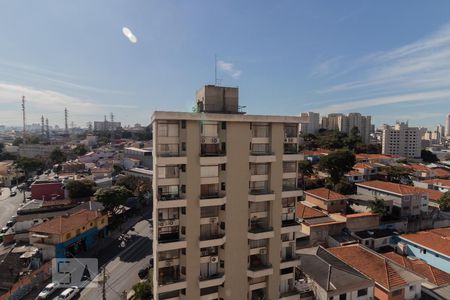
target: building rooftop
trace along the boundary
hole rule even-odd
[[[301,118],[296,116],[286,116],[264,115],[248,115],[238,114],[216,113],[201,113],[185,112],[163,111],[155,111],[151,117],[152,122],[156,120],[189,120],[200,121],[206,119],[212,121],[251,122],[268,122],[291,123],[300,123]]]
[[[315,188],[317,189],[307,190],[303,193],[325,201],[336,201],[345,200],[349,198],[347,197],[338,193],[326,188]]]
[[[369,188],[401,196],[415,194],[424,192],[424,189],[418,188],[411,186],[396,183],[380,181],[378,180],[374,180],[372,181],[363,182],[359,183],[356,183],[357,186],[366,187],[364,188]]]
[[[331,253],[358,270],[373,280],[378,284],[389,291],[404,286],[410,282],[420,281],[420,277],[410,272],[389,260],[385,257],[359,244],[350,245],[332,248],[328,249]]]
[[[373,281],[363,274],[344,262],[322,247],[320,247],[310,249],[300,250],[301,270],[311,278],[326,291],[343,290],[353,287],[356,285],[361,286],[369,286],[373,285]]]
[[[421,181],[421,182],[434,185],[436,186],[449,187],[450,187],[450,179],[427,179],[429,180],[425,180]]]
[[[152,148],[145,148],[129,147],[125,147],[126,150],[132,150],[137,152],[141,152],[145,153],[152,152]]]
[[[308,219],[322,217],[328,216],[326,214],[321,211],[317,209],[312,208],[301,203],[298,203],[297,205],[296,212],[296,216],[301,219]]]
[[[450,284],[450,274],[443,271],[430,265],[423,261],[419,259],[411,259],[405,256],[400,255],[394,252],[389,252],[382,254],[387,258],[397,263],[408,270],[412,271],[422,277],[426,279],[430,282],[438,286]]]
[[[450,171],[446,169],[442,168],[434,168],[433,170],[434,174],[436,177],[440,177],[449,178],[450,176]]]
[[[450,227],[442,228],[434,229],[427,231],[420,231],[416,233],[407,234],[401,235],[401,238],[407,240],[411,242],[419,245],[432,251],[437,252],[450,258]]]
[[[50,220],[35,226],[30,229],[30,232],[44,233],[51,234],[62,234],[69,231],[76,229],[87,223],[92,221],[96,219],[102,215],[100,212],[96,211],[84,210],[75,213],[67,216],[62,216],[56,217]]]
[[[374,229],[372,230],[365,230],[356,232],[353,234],[362,239],[372,238],[376,239],[380,238],[389,237],[395,234],[397,234],[397,231],[393,229]]]

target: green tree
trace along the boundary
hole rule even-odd
[[[131,175],[127,175],[119,178],[116,182],[116,186],[122,186],[129,190],[130,191],[132,191],[134,195],[141,199],[145,196],[144,195],[151,191],[151,189],[152,189],[150,180],[146,180]]]
[[[298,166],[298,171],[301,175],[301,183],[302,189],[305,189],[305,176],[309,176],[313,174],[314,174],[314,170],[313,166],[311,162],[307,160],[302,160],[304,161],[299,161]]]
[[[133,196],[132,192],[123,186],[114,186],[109,188],[101,188],[96,191],[94,195],[98,201],[102,203],[107,211],[113,212],[114,208],[120,205],[125,205],[127,199]]]
[[[426,150],[422,149],[424,150],[421,150],[421,158],[423,161],[424,162],[429,163],[433,163],[439,161],[439,160],[435,154],[430,151]]]
[[[13,146],[20,146],[18,145],[23,144],[23,139],[20,137],[18,137],[14,139],[12,143]]]
[[[133,290],[135,294],[136,299],[141,300],[149,300],[153,299],[153,278],[152,273],[153,275],[153,269],[150,269],[148,278],[144,281],[138,283],[133,286]]]
[[[450,191],[444,193],[438,201],[439,206],[440,210],[445,211],[450,211]]]
[[[112,176],[115,176],[119,174],[123,171],[123,167],[119,165],[113,165],[113,169]]]
[[[300,137],[302,137],[303,141],[302,147],[307,150],[314,150],[318,148],[318,137],[313,134],[304,134]]]
[[[408,178],[410,171],[408,168],[401,166],[386,166],[381,169],[386,175],[387,177],[387,181],[392,182],[398,183],[404,178]]]
[[[88,151],[88,149],[82,144],[78,145],[72,150],[72,153],[76,156],[80,156],[85,155]]]
[[[344,174],[350,171],[353,167],[355,163],[355,156],[352,152],[345,150],[340,150],[329,153],[327,156],[322,157],[319,162],[319,169],[329,174],[331,182],[335,185],[343,178]]]
[[[346,146],[345,142],[348,137],[347,133],[336,131],[338,130],[325,130],[321,132],[320,132],[318,136],[318,143],[321,148],[330,149],[334,150],[337,149],[341,149],[345,146]]]
[[[362,143],[362,141],[358,127],[353,127],[350,132],[350,133],[346,140],[345,138],[345,143],[350,150],[355,150],[355,149],[357,145]]]
[[[49,158],[52,164],[60,164],[66,161],[66,156],[59,148],[55,148],[50,154]]]
[[[355,185],[349,182],[345,179],[342,179],[334,186],[334,190],[339,193],[344,195],[353,194],[355,191]]]
[[[43,162],[41,160],[33,158],[21,157],[15,161],[15,165],[19,168],[23,170],[27,178],[30,173],[32,173],[42,169],[44,166]]]
[[[388,208],[385,203],[383,199],[377,198],[376,197],[375,201],[369,203],[369,209],[374,213],[376,213],[382,216],[386,216],[388,212]]]
[[[66,182],[65,187],[68,190],[69,196],[72,199],[91,197],[94,194],[96,185],[94,181],[86,179],[84,180],[70,180]]]

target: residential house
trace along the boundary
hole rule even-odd
[[[408,164],[410,165],[405,165],[406,168],[410,169],[410,175],[420,180],[431,179],[435,177],[435,173],[434,173],[433,169],[430,168],[422,164]]]
[[[152,148],[143,148],[129,147],[125,147],[123,151],[123,165],[125,169],[129,169],[135,167],[139,167],[151,170],[152,168]],[[135,164],[137,160],[137,165]]]
[[[379,164],[373,163],[356,163],[353,167],[353,169],[357,171],[358,173],[362,174],[364,181],[376,179],[376,177],[381,167]]]
[[[386,300],[405,300],[420,299],[421,295],[421,285],[424,280],[414,273],[409,271],[378,253],[360,244],[354,244],[352,245],[337,247],[328,249],[329,252],[368,277],[372,279],[375,283],[374,294],[375,299]]]
[[[42,250],[44,260],[45,259],[70,257],[84,251],[91,249],[95,244],[98,239],[106,235],[108,220],[107,216],[98,211],[91,211],[86,209],[75,213],[56,217],[43,223],[32,227],[29,232],[30,244]]]
[[[361,182],[365,181],[364,176],[364,175],[360,173],[361,172],[355,170],[351,170],[344,175],[347,181],[351,183],[354,183]]]
[[[375,180],[359,183],[357,183],[357,194],[377,196],[375,197],[383,198],[387,196],[391,199],[393,199],[393,214],[397,216],[404,217],[418,216],[422,213],[428,213],[428,193],[421,189],[406,185]]]
[[[441,167],[437,167],[432,169],[434,173],[435,178],[444,179],[450,179],[450,170],[446,168]]]
[[[300,270],[302,274],[311,288],[316,300],[332,300],[351,299],[366,300],[373,299],[374,293],[374,283],[371,279],[340,259],[324,248],[320,246],[319,247],[303,249],[300,254],[300,262],[301,260]]]
[[[62,183],[56,180],[37,180],[31,184],[31,196],[33,199],[46,200],[64,199],[64,188]]]
[[[341,216],[345,219],[347,229],[348,229],[353,232],[355,231],[368,230],[376,229],[379,227],[380,221],[380,217],[378,214],[370,212],[361,212],[363,213],[358,213],[343,215]]]
[[[329,213],[335,213],[345,211],[346,206],[348,197],[338,193],[326,188],[319,188],[315,189],[304,191],[305,197],[305,201],[306,201],[312,204]]]
[[[395,156],[391,155],[375,154],[369,154],[361,153],[355,155],[356,162],[365,163],[377,163],[385,165],[391,165],[395,163],[396,163],[399,158]]]
[[[316,150],[304,150],[301,154],[303,155],[303,159],[306,160],[307,160],[313,163],[319,162],[321,158],[328,155],[331,151],[326,149],[318,149]]]
[[[434,178],[436,179],[431,179],[420,181],[414,181],[414,186],[423,188],[436,190],[441,192],[444,193],[450,191],[450,179],[442,179]]]
[[[450,274],[450,227],[446,228],[441,228],[401,235],[399,237],[400,240],[398,244],[400,250],[403,254],[416,257],[424,261],[430,265],[446,272]]]
[[[397,231],[392,229],[377,229],[357,231],[351,234],[357,239],[359,243],[364,245],[372,249],[377,250],[384,247],[392,246],[395,244],[392,240],[392,236],[397,235]]]

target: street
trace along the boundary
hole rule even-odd
[[[20,205],[23,204],[23,193],[18,191],[15,187],[12,190],[17,192],[16,196],[10,197],[10,192],[9,188],[1,188],[2,192],[0,196],[0,227],[4,227],[6,223],[10,220],[12,216],[16,215],[16,212]],[[29,196],[29,192],[26,192],[26,196]]]
[[[139,282],[138,271],[148,265],[152,253],[151,224],[147,218],[138,222],[134,227],[134,231],[130,230],[120,238],[112,245],[103,251],[99,253],[99,266],[105,263],[107,279],[106,284],[106,299],[111,300],[122,299],[123,291],[127,292],[131,290],[133,285]],[[100,283],[95,287],[90,287],[83,290],[80,295],[80,299],[84,299],[89,300],[102,298],[102,288]],[[101,282],[102,276],[100,273],[94,280],[94,282]]]

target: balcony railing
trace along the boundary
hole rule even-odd
[[[259,225],[251,227],[250,227],[248,231],[251,233],[261,233],[273,231],[273,227],[266,225]]]
[[[300,151],[296,148],[298,147],[293,148],[289,147],[290,148],[284,148],[284,154],[298,154],[299,152]]]
[[[176,200],[185,199],[183,198],[185,197],[178,193],[169,193],[165,194],[160,194],[158,198],[158,200],[163,201]]]
[[[283,185],[282,187],[282,191],[295,191],[300,190],[302,189],[294,185]]]
[[[225,196],[225,193],[217,192],[212,192],[210,193],[202,194],[200,195],[200,199],[208,199],[221,198]]]
[[[212,240],[222,238],[226,235],[223,234],[204,234],[206,235],[201,235],[200,237],[200,241]]]
[[[178,236],[179,234],[177,231],[176,233],[160,235],[158,238],[158,242],[161,243],[170,243],[175,242],[182,241],[185,239]]]
[[[280,293],[280,298],[281,298],[297,295],[299,294],[299,291],[294,288],[290,288],[288,291]]]
[[[200,278],[200,281],[210,280],[213,279],[217,279],[223,277],[224,273],[219,273],[221,272],[214,274],[202,275],[204,276],[200,275],[199,280]]]
[[[273,192],[272,190],[266,189],[251,189],[250,192],[251,195],[259,195],[272,194]]]
[[[163,272],[159,274],[158,283],[160,286],[179,282],[184,281],[185,279],[181,277],[179,273],[167,272],[168,273]]]
[[[159,157],[176,157],[180,156],[180,152],[178,151],[173,151],[171,152],[159,152]]]
[[[256,156],[274,155],[274,152],[268,151],[270,150],[264,151],[253,151],[253,149],[250,153],[251,155]]]
[[[266,269],[268,269],[272,268],[272,265],[269,263],[263,263],[262,262],[258,263],[250,264],[248,267],[249,270],[254,271],[258,271]]]
[[[283,259],[280,261],[285,262],[296,260],[300,259],[299,258],[299,256],[295,255],[287,255],[286,257],[282,258]]]
[[[218,151],[201,151],[201,152],[200,156],[205,157],[210,157],[225,156],[226,154],[226,152],[221,150],[216,150]]]
[[[282,223],[282,227],[295,226],[299,225],[296,221],[295,219],[292,219],[288,220],[283,220]]]

